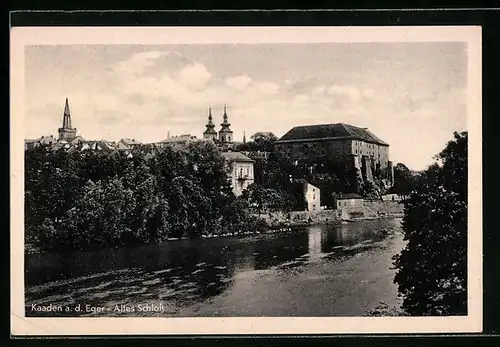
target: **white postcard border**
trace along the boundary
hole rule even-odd
[[[130,335],[267,334],[298,334],[445,333],[482,332],[482,147],[481,70],[481,26],[421,26],[416,27],[17,27],[11,28],[11,130],[11,197],[11,334],[16,335],[105,335],[122,334]],[[24,128],[24,47],[28,45],[123,44],[160,44],[257,43],[302,42],[306,43],[337,42],[454,42],[468,42],[468,129],[469,133],[468,234],[468,316],[458,317],[270,317],[248,318],[232,317],[220,318],[26,318],[24,312]]]

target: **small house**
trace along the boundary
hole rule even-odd
[[[299,179],[298,182],[302,185],[303,189],[304,197],[306,204],[306,210],[309,211],[316,211],[320,210],[320,189],[303,179]]]
[[[353,193],[343,193],[345,194],[340,194],[336,199],[336,208],[339,210],[358,210],[362,209],[364,205],[363,202],[363,197],[357,194]]]
[[[254,183],[254,160],[251,159],[239,152],[225,152],[221,153],[228,167],[228,176],[231,182],[233,192],[236,196],[240,196],[245,189],[250,185]]]

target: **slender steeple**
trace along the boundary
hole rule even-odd
[[[244,130],[243,139],[243,143],[246,144],[246,133]]]
[[[63,119],[63,124],[62,128],[67,129],[71,129],[71,118],[69,105],[68,100],[66,97],[65,104]]]
[[[213,140],[217,139],[217,133],[215,130],[215,125],[213,122],[213,120],[211,112],[211,108],[209,105],[208,116],[208,122],[206,125],[206,129],[203,134],[203,136],[205,139],[209,139]]]
[[[69,105],[68,98],[66,98],[63,116],[63,120],[62,127],[58,129],[59,137],[61,139],[67,140],[71,140],[76,137],[76,133],[77,129],[73,128],[72,129],[71,118],[70,109]]]
[[[226,105],[224,105],[224,107],[223,122],[219,125],[221,125],[221,129],[219,132],[219,141],[229,143],[233,141],[233,133],[230,128],[230,124],[231,125],[228,121],[228,119]]]

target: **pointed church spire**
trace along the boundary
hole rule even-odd
[[[64,112],[63,117],[63,124],[62,128],[65,129],[71,129],[71,118],[69,104],[68,99],[66,96]]]
[[[231,124],[228,121],[228,117],[227,113],[226,104],[224,104],[223,123],[222,121],[221,125],[223,128],[224,131],[224,128],[228,128]]]
[[[223,143],[231,143],[233,140],[232,135],[233,137],[233,132],[231,131],[230,126],[231,125],[228,121],[227,111],[226,106],[226,104],[224,104],[224,108],[223,121],[220,125],[221,125],[221,129],[219,132],[219,141]]]
[[[215,130],[215,124],[214,126],[211,110],[211,106],[209,106],[208,113],[208,122],[206,125],[206,129],[203,134],[203,137],[206,139],[211,139],[213,140],[217,138],[217,133]]]
[[[246,133],[244,130],[243,138],[243,142],[245,145],[246,141]]]
[[[70,140],[76,137],[76,133],[77,129],[72,128],[71,119],[70,109],[68,99],[66,96],[64,111],[63,116],[63,122],[62,127],[58,129],[60,139]]]
[[[209,123],[212,123],[213,117],[212,119],[211,106],[209,106],[209,113],[208,120],[209,118]]]

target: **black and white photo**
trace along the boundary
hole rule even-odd
[[[11,232],[16,293],[11,313],[51,333],[139,333],[422,332],[469,332],[481,330],[481,185],[480,32],[476,27],[286,28],[95,28],[20,28],[13,31],[13,60],[11,109],[13,208],[18,208]],[[195,319],[207,319],[214,327],[186,322]],[[94,318],[107,318],[104,326]]]

